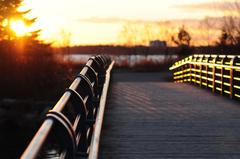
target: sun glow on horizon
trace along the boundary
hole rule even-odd
[[[27,35],[29,33],[29,29],[28,26],[23,22],[25,21],[19,20],[15,20],[10,22],[10,27],[13,32],[14,30],[14,34],[15,33],[17,37],[21,37]]]
[[[184,0],[180,1],[172,0],[144,0],[140,1],[136,0],[124,0],[120,1],[104,0],[100,1],[96,0],[85,1],[81,0],[70,0],[66,1],[52,0],[43,0],[39,1],[33,0],[25,0],[21,9],[22,11],[30,9],[32,10],[26,16],[32,18],[38,18],[31,28],[31,30],[41,29],[39,39],[52,44],[55,46],[63,46],[65,37],[62,33],[63,31],[72,35],[67,37],[70,45],[85,45],[108,44],[122,44],[118,37],[124,25],[128,24],[140,26],[144,24],[149,25],[156,26],[154,30],[167,27],[170,31],[165,31],[163,35],[170,35],[173,29],[176,30],[183,25],[188,25],[187,19],[194,22],[189,22],[194,28],[198,28],[197,24],[192,20],[201,20],[207,17],[218,17],[219,15],[208,7],[203,11],[203,6],[207,6],[212,4],[212,2],[218,2],[222,0],[212,0],[211,3],[207,0]],[[171,20],[172,24],[170,28],[169,25],[165,25],[164,21],[169,22]],[[18,28],[24,28],[21,23]],[[164,40],[160,35],[158,39]],[[163,29],[159,29],[162,35]],[[24,34],[24,30],[20,35]],[[22,30],[20,29],[12,29],[15,30]]]

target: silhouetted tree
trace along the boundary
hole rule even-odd
[[[221,32],[221,36],[219,37],[219,41],[217,43],[218,46],[222,46],[233,45],[232,36],[233,35],[228,34],[225,28],[222,28]]]
[[[185,28],[183,25],[179,30],[178,34],[177,35],[177,40],[173,35],[172,39],[175,44],[179,46],[184,45],[190,46],[191,37],[189,33]]]
[[[236,38],[237,40],[237,37],[235,37],[227,31],[226,30],[224,26],[221,31],[221,34],[217,42],[216,43],[217,46],[221,49],[219,53],[226,54],[226,52],[233,52],[230,50],[234,49],[232,50],[236,49],[237,45],[238,46],[237,42],[236,44],[234,39]]]
[[[29,13],[31,10],[22,11],[18,11],[18,9],[22,4],[22,0],[2,0],[0,4],[0,40],[15,40],[17,37],[13,30],[10,28],[11,22],[15,20],[19,20],[23,21],[26,26],[30,26],[35,22],[36,18],[26,18],[26,16],[25,15]],[[31,40],[36,39],[40,30],[36,30],[25,35],[25,37],[31,37]]]
[[[179,30],[178,35],[177,33],[177,37],[176,39],[173,35],[172,37],[172,41],[179,47],[179,51],[176,53],[181,57],[183,57],[191,54],[192,53],[192,49],[190,47],[191,37],[189,33],[185,28],[183,25]]]
[[[23,21],[25,25],[30,26],[34,24],[36,18],[30,19],[25,16],[30,10],[18,12],[18,8],[22,5],[22,0],[1,0],[0,3],[0,77],[0,98],[5,97],[24,97],[22,96],[40,97],[51,94],[51,90],[57,90],[56,87],[58,87],[60,81],[58,75],[60,70],[64,74],[68,73],[60,69],[57,62],[54,57],[52,49],[50,44],[46,44],[39,40],[38,39],[40,30],[36,30],[29,33],[23,36],[17,36],[11,28],[11,21],[19,20]],[[43,93],[47,88],[50,89],[48,93]]]
[[[222,28],[222,34],[226,34],[225,37],[227,34],[226,45],[239,46],[240,46],[240,4],[239,0],[227,1],[229,0],[220,0],[222,1],[221,5],[218,6],[218,10],[220,10],[222,15],[223,15]],[[221,43],[221,37],[223,38],[222,40],[224,40],[224,38],[221,34],[220,41]],[[225,6],[222,6],[223,5]]]

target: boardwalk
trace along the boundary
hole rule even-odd
[[[100,147],[100,159],[143,159],[152,158],[156,159],[163,158],[240,158],[240,107],[239,103],[217,95],[213,95],[210,91],[201,89],[187,84],[177,84],[170,82],[164,82],[164,79],[158,74],[127,74],[114,73],[106,109]]]

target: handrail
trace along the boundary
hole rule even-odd
[[[193,83],[205,88],[210,88],[214,92],[222,94],[220,95],[228,96],[235,99],[240,99],[240,55],[193,55],[186,58],[175,63],[169,68],[173,73],[173,77],[175,82],[182,83],[184,82]]]
[[[97,159],[98,157],[99,145],[100,137],[103,121],[104,116],[104,112],[105,108],[107,95],[110,79],[110,73],[112,68],[114,64],[114,61],[109,67],[109,68],[106,73],[106,77],[105,82],[103,88],[102,95],[100,101],[98,114],[96,118],[96,124],[94,132],[92,139],[91,146],[92,144],[89,154],[89,159]]]
[[[103,115],[105,105],[106,95],[110,78],[110,73],[114,63],[109,57],[98,55],[90,58],[82,70],[77,76],[71,85],[66,91],[54,107],[46,114],[46,118],[27,148],[22,155],[20,159],[34,159],[46,155],[51,155],[51,153],[62,158],[74,158],[76,155],[80,157],[86,157],[93,148],[92,140],[98,135],[100,135],[100,131],[96,133],[95,127],[99,127],[98,124],[102,125],[102,122],[98,122],[100,113]]]

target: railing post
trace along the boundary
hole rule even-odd
[[[184,64],[183,69],[183,82],[187,82],[188,80],[188,75],[187,77],[188,71],[187,73],[188,65]],[[184,63],[186,63],[188,61],[188,57],[186,57],[183,62]]]
[[[192,60],[192,56],[190,56],[188,60],[189,64],[189,82],[192,83],[192,63],[191,65]]]
[[[216,66],[213,66],[212,69],[212,92],[214,93],[216,89],[216,85],[215,81],[216,75],[215,77],[216,70]],[[215,58],[214,56],[213,64],[217,64],[216,63],[218,56],[216,56]]]
[[[200,87],[202,87],[202,64],[200,64],[199,68],[200,66],[199,71],[200,71],[199,74],[200,78],[199,76],[199,80],[200,84],[199,82]],[[203,61],[203,57],[201,56],[199,60],[199,62],[202,62]]]
[[[224,95],[225,86],[224,85],[224,76],[225,70],[223,66],[225,64],[226,56],[223,56],[221,62],[221,66],[222,64],[221,69],[221,78],[220,76],[221,80],[221,90],[220,94],[223,95]]]
[[[181,70],[182,71],[181,76],[181,83],[185,82],[184,81],[184,69],[185,65],[182,65]],[[184,63],[184,59],[180,62],[183,63]]]
[[[194,84],[196,84],[196,78],[197,72],[196,74],[197,65],[194,63]],[[196,62],[197,61],[197,57],[195,55],[194,57],[194,62]]]
[[[205,69],[206,73],[206,88],[208,88],[208,84],[209,84],[208,80],[209,74],[208,72],[209,68],[208,70],[209,57],[211,56],[204,56],[207,58],[206,61]]]
[[[176,68],[174,73],[177,73],[179,71],[179,68]],[[176,77],[174,81],[176,83],[178,82],[178,79]],[[177,76],[176,76],[177,77]]]
[[[233,98],[231,99],[235,98],[235,88],[234,87],[235,83],[234,79],[235,75],[235,69],[234,69],[231,67],[230,70],[230,76],[229,80],[230,88],[230,98]],[[230,64],[230,66],[237,66],[235,64],[235,63],[237,59],[236,55],[235,57],[231,59]]]

